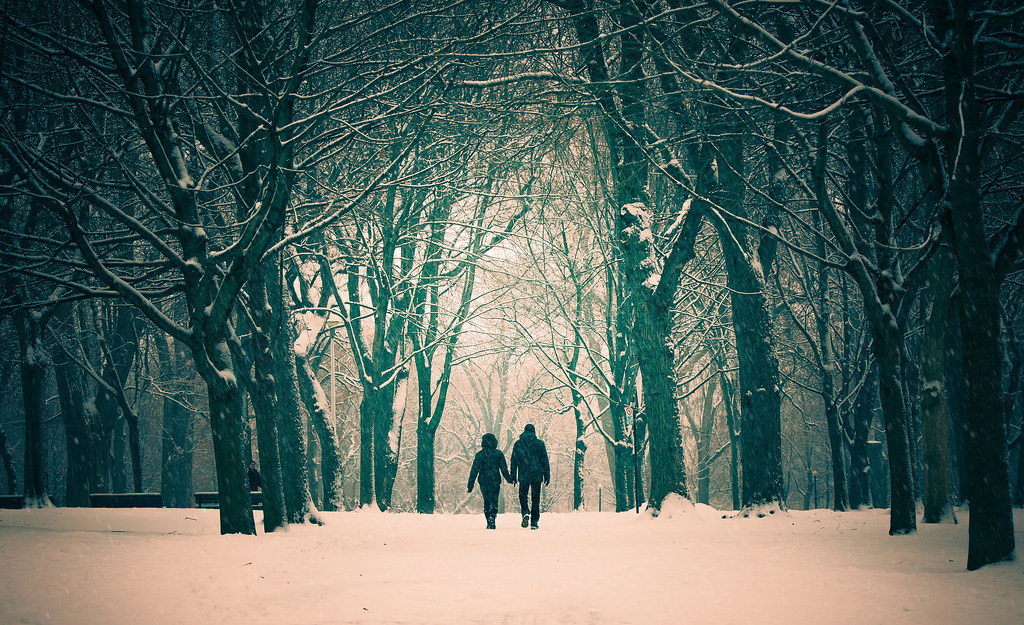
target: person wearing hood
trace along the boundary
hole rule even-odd
[[[498,510],[498,502],[502,477],[511,483],[511,479],[504,454],[497,447],[497,439],[491,432],[482,436],[481,449],[475,456],[470,473],[467,492],[472,492],[475,482],[479,481],[480,489],[484,502],[484,512],[487,524],[487,529],[495,529],[495,521]]]
[[[511,482],[519,484],[519,496],[522,513],[522,528],[537,529],[540,515],[540,496],[541,482],[548,486],[550,479],[550,466],[545,444],[537,438],[534,425],[528,423],[514,445],[511,456]]]

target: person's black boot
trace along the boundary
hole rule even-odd
[[[490,530],[496,529],[495,521],[495,517],[493,516],[488,516],[486,517],[487,525],[487,529],[492,529]]]
[[[528,527],[530,520],[530,516],[528,515],[523,515],[521,526],[521,527],[526,528]]]

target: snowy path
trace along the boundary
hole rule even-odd
[[[0,625],[26,623],[80,625],[160,624],[319,625],[347,623],[485,624],[612,623],[673,624],[951,624],[1019,625],[1024,622],[1024,565],[1020,561],[966,573],[966,513],[959,525],[921,526],[916,536],[888,537],[885,510],[837,514],[827,511],[783,513],[760,519],[725,519],[715,510],[678,504],[658,520],[632,514],[545,514],[539,532],[521,529],[514,514],[499,516],[497,532],[483,530],[483,515],[431,516],[370,513],[328,513],[325,527],[298,526],[265,537],[218,536],[216,510],[88,510],[0,511]],[[1024,514],[1016,512],[1017,543],[1024,546]]]

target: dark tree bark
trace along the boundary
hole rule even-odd
[[[306,420],[300,405],[294,346],[294,330],[289,320],[281,282],[282,276],[275,262],[265,265],[268,273],[267,286],[268,301],[273,312],[271,352],[273,365],[272,375],[277,399],[277,428],[282,482],[287,522],[292,523],[319,522],[313,511],[308,478],[306,429]]]
[[[1020,508],[1024,508],[1024,444],[1021,444],[1021,438],[1017,438],[1017,480],[1014,498],[1014,506]]]
[[[831,322],[832,309],[828,268],[820,267],[818,274],[818,292],[819,304],[816,318],[819,360],[820,366],[821,392],[828,432],[834,493],[833,509],[837,511],[846,511],[849,507],[848,489],[846,482],[846,464],[844,458],[845,447],[835,387],[836,360],[832,344]],[[820,258],[826,258],[825,243],[820,236],[817,240],[817,253]],[[815,215],[815,227],[820,230],[820,214]]]
[[[81,375],[62,348],[58,346],[52,352],[52,357],[59,403],[64,423],[67,452],[64,505],[68,507],[89,507],[93,480],[93,434],[83,404],[83,393]]]
[[[397,473],[400,438],[395,421],[395,402],[400,384],[407,384],[408,374],[404,369],[396,372],[394,379],[382,387],[378,387],[367,392],[364,387],[364,398],[360,408],[373,423],[373,484],[376,504],[382,512],[390,508],[394,483]]]
[[[171,339],[172,346],[168,346],[169,337],[159,334],[154,337],[161,376],[161,386],[165,393],[162,402],[162,437],[161,494],[162,506],[169,508],[188,508],[193,506],[193,487],[192,483],[194,438],[192,377],[196,373],[187,364],[188,355],[184,345]]]
[[[416,242],[409,234],[425,216],[418,214],[420,197],[414,194],[398,197],[394,187],[389,187],[379,207],[378,217],[382,233],[378,251],[373,252],[377,258],[366,260],[366,281],[371,301],[368,305],[361,302],[359,265],[353,260],[349,260],[348,275],[349,308],[345,317],[346,330],[363,390],[360,406],[361,506],[375,500],[379,509],[385,511],[390,508],[393,488],[397,473],[403,422],[396,422],[396,410],[404,417],[404,406],[395,406],[396,399],[402,396],[409,377],[408,367],[401,360],[401,351],[406,347],[407,323],[412,314],[413,289],[407,287],[417,255]],[[373,338],[369,345],[364,337],[360,315],[365,311],[373,315]],[[392,149],[398,152],[399,146],[393,145]]]
[[[272,280],[276,272],[271,273],[266,267],[251,276],[246,286],[251,308],[253,377],[249,393],[256,422],[256,434],[262,485],[264,532],[273,532],[287,523],[279,446],[278,419],[279,412],[273,345],[274,338],[280,328],[275,326],[274,309],[268,300],[267,287],[268,272]]]
[[[753,506],[777,502],[784,505],[782,469],[780,381],[773,332],[773,325],[763,274],[751,265],[747,237],[747,226],[738,218],[720,217],[711,221],[718,230],[725,259],[739,369],[740,414],[741,418],[742,506]],[[731,214],[742,217],[746,214],[743,204],[743,145],[736,123],[722,123],[715,134],[733,138],[714,146],[706,146],[707,154],[703,162],[720,161],[717,184],[710,181],[715,176],[706,170],[699,178],[722,206]]]
[[[417,512],[424,514],[433,514],[435,507],[435,450],[436,428],[431,428],[429,423],[421,419],[417,425]]]
[[[633,490],[631,478],[633,474],[632,461],[628,439],[628,433],[625,428],[625,417],[622,408],[624,404],[614,398],[619,392],[611,393],[612,389],[608,389],[613,397],[610,401],[605,400],[604,411],[602,415],[602,426],[606,433],[611,433],[605,440],[606,452],[613,485],[616,512],[627,511],[633,508]]]
[[[1014,439],[1008,445],[1008,459],[1011,471],[1016,471],[1016,480],[1013,496],[1013,507],[1024,507],[1024,399],[1020,396],[1024,385],[1024,355],[1017,333],[1009,323],[1004,323],[1007,335],[1007,357],[1010,368],[1007,390],[1004,394],[1004,411],[1009,425],[1015,422],[1017,433]],[[1013,465],[1013,456],[1016,450],[1016,469]],[[1019,414],[1016,408],[1019,404],[1021,410]]]
[[[232,372],[226,337],[216,338],[209,336],[206,341],[215,374],[204,376],[207,387],[219,499],[221,534],[256,534],[248,485],[242,433],[241,394],[237,381]]]
[[[296,354],[296,364],[300,395],[310,418],[319,443],[323,490],[323,511],[334,511],[340,509],[342,504],[341,481],[341,452],[335,432],[335,423],[328,409],[326,398],[320,385],[316,379],[306,356]]]
[[[850,505],[853,510],[872,505],[870,471],[872,470],[869,460],[868,444],[871,427],[878,402],[878,382],[876,367],[872,359],[864,365],[869,369],[865,374],[864,382],[857,396],[852,412],[849,449],[850,455]]]
[[[136,312],[129,307],[120,306],[101,309],[98,325],[101,329],[99,344],[102,355],[103,368],[102,377],[108,389],[101,389],[114,402],[111,411],[115,428],[121,427],[118,417],[123,418],[128,428],[128,449],[131,462],[133,492],[142,492],[142,446],[139,419],[126,394],[124,381],[130,373],[138,354],[140,342],[138,334]],[[123,460],[123,447],[115,440],[112,445],[112,451],[118,460]]]
[[[604,128],[612,171],[616,238],[619,246],[625,290],[633,301],[633,334],[638,363],[643,378],[644,412],[650,433],[651,486],[650,505],[656,510],[670,492],[687,496],[679,414],[674,395],[674,353],[669,337],[672,329],[671,308],[675,298],[679,272],[692,253],[692,243],[700,222],[700,215],[690,214],[684,232],[665,261],[660,281],[651,281],[654,268],[647,260],[652,257],[651,241],[642,235],[651,228],[648,199],[645,190],[648,180],[648,162],[643,135],[646,91],[643,61],[647,44],[642,30],[637,28],[647,7],[630,3],[617,6],[616,16],[623,30],[619,37],[621,82],[612,81],[602,45],[601,28],[597,15],[581,1],[561,4],[569,14],[579,42],[588,80],[604,117]]]
[[[960,320],[959,291],[956,291],[949,304],[946,348],[946,365],[945,386],[947,390],[946,406],[951,424],[950,439],[953,481],[953,491],[954,503],[963,506],[969,499],[969,485],[967,477],[968,466],[966,447],[966,438],[968,434],[966,413],[967,409],[964,398],[964,362],[960,355],[963,353],[960,328]]]
[[[697,445],[697,503],[710,504],[710,480],[711,468],[718,455],[712,453],[712,437],[714,430],[714,378],[708,382],[705,392],[701,422],[699,426],[691,420],[691,426]]]
[[[373,260],[365,276],[372,301],[369,305],[361,302],[359,265],[351,260],[347,269],[349,306],[345,319],[346,329],[363,390],[360,406],[360,505],[367,505],[374,501],[382,512],[390,508],[392,491],[397,472],[402,423],[395,424],[396,409],[395,402],[403,385],[408,383],[409,373],[405,366],[398,364],[413,300],[412,289],[405,288],[396,293],[395,285],[409,278],[415,256],[414,243],[406,241],[399,246],[401,227],[411,227],[411,223],[396,224],[397,213],[410,220],[411,207],[405,205],[396,210],[396,193],[390,189],[383,203],[380,217],[384,235],[381,244],[380,256],[384,261]],[[374,318],[373,337],[369,347],[363,335],[361,315],[370,310]]]
[[[969,0],[933,1],[927,3],[940,40],[949,45],[942,59],[947,133],[943,140],[947,162],[949,208],[953,224],[953,249],[959,269],[961,329],[964,369],[964,400],[969,409],[967,415],[968,436],[966,440],[971,511],[969,529],[968,570],[975,570],[988,564],[1013,558],[1015,545],[1007,456],[1005,425],[1002,402],[992,400],[1001,395],[1002,373],[999,290],[1004,277],[995,265],[989,245],[982,208],[981,179],[983,161],[982,140],[986,105],[980,104],[977,97],[975,69],[983,50],[976,49],[980,18]]]
[[[624,407],[635,402],[637,369],[634,345],[630,335],[632,308],[622,290],[622,282],[616,276],[614,267],[610,266],[606,269],[606,287],[609,297],[604,310],[605,341],[608,347],[610,375],[607,379],[607,386],[598,398],[598,405],[615,500],[615,508],[618,513],[634,508],[633,466],[632,461],[630,432],[626,430]],[[592,353],[600,353],[601,349],[595,337],[589,336],[589,348]]]
[[[441,337],[439,313],[439,290],[440,269],[444,256],[445,228],[430,225],[431,230],[424,254],[425,262],[412,299],[413,321],[409,325],[409,334],[413,347],[419,399],[419,408],[416,431],[417,441],[417,512],[431,515],[435,509],[435,441],[447,401],[457,342],[469,315],[477,274],[475,259],[481,255],[484,229],[480,229],[473,236],[469,258],[459,264],[465,275],[458,307],[447,330],[447,338]],[[442,223],[451,216],[451,203],[443,201],[430,219],[432,223]],[[434,377],[437,349],[442,349],[444,356],[436,383]],[[482,202],[476,217],[476,226],[481,227],[488,202]],[[499,235],[493,239],[489,247],[503,237]]]
[[[826,182],[827,130],[824,124],[818,126],[818,153],[815,159],[813,177],[819,210],[827,222],[839,246],[849,259],[846,269],[857,284],[862,294],[873,338],[874,353],[878,368],[879,392],[887,443],[891,499],[890,534],[906,534],[916,530],[916,509],[910,461],[907,416],[902,384],[902,335],[896,316],[899,306],[898,295],[893,284],[892,252],[895,248],[890,233],[893,197],[888,132],[885,122],[876,116],[873,127],[875,132],[877,192],[875,207],[878,217],[874,222],[879,271],[874,275],[865,262],[865,256],[839,215],[829,196]],[[859,159],[866,155],[857,153],[850,156]]]
[[[359,266],[352,261],[346,266],[347,284],[347,293],[349,305],[345,319],[349,342],[354,352],[353,356],[359,371],[367,371],[372,364],[366,352],[362,337],[362,307],[360,303]],[[367,399],[364,382],[364,392],[359,411],[359,506],[371,505],[374,497],[373,472],[373,443],[374,421],[373,415],[368,406],[364,409]]]
[[[24,508],[46,507],[51,505],[47,489],[47,481],[45,471],[45,447],[43,439],[43,429],[45,406],[45,386],[49,369],[42,340],[49,314],[40,315],[33,311],[17,310],[13,318],[18,337],[22,388],[25,420],[24,478]]]
[[[583,399],[581,394],[573,388],[572,395],[572,401],[576,435],[574,449],[573,490],[573,510],[579,510],[585,507],[584,491],[585,473],[584,469],[585,455],[587,447],[584,440],[585,430],[585,424],[582,418],[581,404]]]
[[[0,456],[6,477],[7,492],[12,495],[17,493],[17,482],[13,459],[8,442],[6,434],[1,426],[0,429]]]
[[[954,259],[948,248],[941,248],[932,258],[925,295],[929,312],[927,316],[920,349],[921,412],[924,477],[923,497],[924,511],[922,523],[940,523],[951,514],[950,464],[951,460],[948,437],[948,416],[946,410],[946,392],[944,386],[946,363],[945,350],[948,312],[954,277]]]
[[[720,376],[726,411],[726,420],[730,441],[730,480],[733,510],[741,510],[740,463],[740,448],[741,432],[739,426],[739,420],[736,414],[732,384],[727,374],[721,369]]]
[[[890,534],[904,534],[916,531],[916,509],[911,472],[907,423],[900,417],[906,414],[900,379],[900,358],[898,342],[902,339],[892,326],[877,322],[873,324],[876,361],[879,369],[879,392],[887,444],[891,503]]]

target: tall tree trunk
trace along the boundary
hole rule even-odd
[[[1024,508],[1024,445],[1018,437],[1017,454],[1017,479],[1014,497],[1014,505],[1019,508]]]
[[[124,493],[129,492],[128,473],[129,464],[125,462],[125,447],[126,443],[125,430],[125,424],[118,409],[113,414],[112,428],[110,432],[110,437],[107,442],[109,446],[107,450],[111,489],[115,493]],[[111,398],[114,396],[102,389],[100,393]]]
[[[836,395],[834,374],[836,370],[836,361],[832,347],[831,326],[832,311],[829,280],[829,273],[826,267],[820,267],[818,280],[819,306],[817,318],[817,329],[821,366],[820,373],[822,398],[826,419],[830,448],[832,474],[835,493],[833,509],[837,511],[846,511],[849,507],[848,492],[846,482],[846,467],[844,459],[844,443]],[[824,259],[826,251],[823,238],[819,237],[817,241],[817,254]],[[820,214],[815,215],[815,227],[820,230]]]
[[[420,282],[415,289],[412,305],[416,322],[408,324],[409,336],[413,346],[419,401],[417,424],[417,512],[431,515],[435,508],[435,438],[445,407],[450,384],[456,344],[469,313],[476,279],[476,267],[473,263],[467,267],[460,301],[448,339],[439,341],[438,316],[439,301],[437,280],[439,261],[444,244],[445,229],[433,227],[425,256],[428,260],[424,266]],[[444,359],[435,389],[433,377],[435,353],[439,347],[444,349]],[[445,203],[434,219],[448,218],[451,211],[450,203]],[[474,256],[479,254],[482,238],[477,235],[472,246]],[[482,209],[477,219],[483,216]]]
[[[275,334],[272,346],[274,369],[274,379],[278,404],[278,443],[286,516],[288,523],[320,522],[313,514],[307,474],[306,455],[306,420],[300,405],[296,377],[296,365],[292,327],[287,318],[280,292],[280,278],[275,270],[276,285],[268,281],[268,299],[275,308]]]
[[[783,501],[781,429],[778,363],[772,333],[772,322],[763,282],[750,265],[746,253],[737,243],[736,224],[730,226],[723,219],[714,220],[725,257],[738,362],[741,429],[742,496],[741,503],[744,507]]]
[[[100,393],[104,390],[100,384],[80,371],[83,402],[83,411],[82,415],[89,437],[87,448],[90,455],[88,466],[91,474],[89,478],[89,492],[112,492],[111,465],[112,424],[106,421],[101,407],[103,397]],[[85,302],[75,307],[76,327],[84,358],[90,362],[97,362],[100,357],[100,333],[96,311],[98,302]]]
[[[671,308],[681,264],[679,254],[671,254],[659,282],[652,279],[655,269],[650,263],[652,242],[644,235],[651,227],[646,191],[648,179],[648,157],[642,137],[630,135],[630,129],[640,134],[645,125],[644,57],[646,46],[644,29],[632,27],[640,24],[647,7],[632,3],[618,4],[616,15],[622,28],[619,61],[624,80],[611,81],[602,45],[600,24],[595,13],[589,10],[584,1],[564,4],[571,15],[591,85],[605,118],[603,125],[612,168],[616,239],[618,243],[625,291],[633,301],[633,319],[637,358],[643,379],[644,411],[650,432],[651,483],[650,504],[656,510],[669,492],[687,496],[680,420],[673,392],[673,350],[669,339],[672,328]]]
[[[13,495],[17,493],[17,484],[13,458],[10,449],[6,434],[0,425],[0,456],[6,477],[7,494]]]
[[[876,367],[873,360],[865,365],[870,369],[866,373],[863,385],[858,394],[852,412],[852,423],[850,439],[850,507],[856,509],[871,505],[870,476],[871,467],[868,454],[868,441],[878,399],[878,380]]]
[[[672,492],[684,497],[688,496],[685,477],[681,426],[675,396],[673,348],[668,338],[671,334],[670,303],[650,295],[643,294],[636,309],[637,323],[635,336],[639,363],[643,379],[644,415],[650,434],[651,491],[649,500],[652,507],[658,509],[665,498]]]
[[[215,342],[211,342],[207,354],[218,354],[219,362],[211,360],[217,374],[204,376],[207,387],[220,508],[220,528],[222,534],[256,534],[248,485],[242,433],[241,394],[227,357],[228,349],[225,338]]]
[[[193,402],[190,376],[186,373],[192,373],[186,365],[187,354],[183,345],[161,334],[155,334],[154,339],[165,394],[162,403],[162,432],[161,495],[162,505],[167,508],[187,508],[193,505],[193,488],[192,484],[194,436],[193,415],[188,408]],[[173,350],[168,347],[168,340],[172,342]]]
[[[901,373],[899,342],[902,338],[896,327],[884,321],[872,322],[874,337],[874,350],[879,372],[879,392],[887,444],[891,503],[890,534],[906,534],[916,530],[916,508],[910,462],[908,431],[905,419],[906,413],[900,378]]]
[[[382,511],[390,510],[393,488],[397,473],[401,433],[401,422],[396,423],[396,401],[400,396],[401,387],[408,382],[408,374],[404,369],[396,373],[396,378],[383,388],[370,395],[374,418],[373,431],[374,453],[373,457],[374,487],[378,508]]]
[[[119,477],[126,477],[127,471],[124,465],[123,425],[119,422],[118,412],[128,430],[127,446],[131,463],[131,489],[135,492],[142,492],[142,446],[139,419],[126,394],[125,383],[136,361],[140,343],[137,328],[137,312],[130,307],[105,305],[98,308],[97,325],[101,333],[99,344],[103,361],[102,376],[112,391],[107,399],[114,402],[110,409],[115,426],[123,437],[112,445]]]
[[[604,322],[610,369],[609,383],[604,394],[599,395],[597,399],[605,441],[605,447],[615,500],[615,511],[620,512],[632,509],[634,493],[631,480],[634,473],[625,423],[624,406],[632,401],[636,391],[636,372],[635,353],[629,337],[631,333],[632,306],[622,292],[621,280],[616,279],[615,267],[609,266],[605,273],[605,284],[609,294],[604,313]],[[599,353],[602,349],[595,336],[591,335],[587,339],[591,352]]]
[[[584,440],[585,426],[582,416],[581,405],[583,397],[574,387],[572,391],[573,411],[576,435],[574,448],[573,491],[573,511],[584,509],[584,468],[585,454],[587,446]]]
[[[736,414],[733,387],[731,380],[725,370],[725,360],[719,353],[716,357],[726,416],[726,422],[730,443],[730,487],[733,509],[741,510],[740,465],[741,445],[741,432],[739,428],[739,420]]]
[[[879,272],[875,276],[868,268],[856,241],[840,216],[829,195],[826,176],[828,129],[825,124],[819,124],[817,153],[814,163],[813,177],[819,210],[827,222],[840,247],[848,257],[847,270],[856,282],[861,292],[873,337],[873,346],[879,374],[879,394],[887,441],[891,501],[890,534],[906,534],[916,530],[916,509],[910,460],[907,415],[903,392],[901,359],[903,338],[896,316],[899,304],[893,282],[891,223],[893,196],[888,128],[883,118],[876,116],[873,125],[876,155],[877,196],[875,206],[879,218],[874,223]],[[859,150],[855,155],[859,164],[867,156]]]
[[[335,511],[341,508],[341,452],[335,432],[334,416],[328,409],[327,399],[320,384],[315,377],[306,357],[297,355],[296,362],[300,394],[317,435],[320,448],[323,491],[323,511]]]
[[[253,378],[250,393],[255,420],[263,505],[263,523],[265,532],[272,532],[287,524],[286,509],[282,476],[282,465],[279,447],[278,416],[281,412],[278,401],[273,342],[278,329],[275,325],[274,310],[269,301],[267,290],[267,281],[274,278],[277,273],[265,267],[252,273],[246,286],[251,308],[252,327]]]
[[[774,326],[769,304],[764,272],[755,262],[750,248],[747,225],[739,217],[745,216],[743,171],[744,147],[740,121],[734,113],[719,117],[709,130],[716,136],[723,137],[715,145],[707,144],[703,149],[705,165],[700,170],[698,180],[706,195],[714,197],[727,214],[716,214],[712,221],[718,233],[725,260],[738,362],[741,427],[742,506],[754,506],[776,502],[784,506],[782,466],[780,377],[773,333]],[[711,170],[711,162],[718,162],[717,173]]]
[[[954,276],[954,259],[949,249],[942,246],[931,259],[925,295],[929,311],[920,345],[921,410],[924,472],[923,502],[924,507],[923,523],[941,523],[951,512],[950,471],[950,456],[946,407],[946,393],[943,382],[945,377],[945,352],[948,311]]]
[[[714,429],[714,384],[713,379],[708,383],[705,393],[701,422],[699,428],[695,428],[695,435],[699,433],[697,437],[697,503],[710,505],[710,476],[713,461],[711,450],[712,437]]]
[[[735,249],[726,255],[726,263],[732,278],[728,281],[731,292],[733,324],[736,336],[739,367],[739,384],[741,425],[742,503],[743,507],[783,501],[780,405],[778,367],[771,330],[772,325],[765,295],[759,282],[746,275],[748,268],[737,262],[736,255],[743,253]],[[723,241],[732,237],[724,232]]]
[[[967,412],[968,435],[966,439],[970,504],[968,569],[974,570],[987,564],[1013,558],[1015,544],[1008,472],[1006,439],[1001,402],[993,400],[1001,394],[1001,368],[998,287],[983,263],[988,262],[987,245],[979,215],[957,216],[964,207],[954,204],[962,295],[960,299],[962,324],[965,405],[972,407]]]
[[[963,351],[960,327],[961,321],[959,300],[960,292],[958,288],[949,304],[946,348],[946,373],[945,377],[946,399],[946,408],[951,424],[950,441],[952,465],[954,504],[963,506],[969,500],[968,467],[966,445],[968,433],[964,387],[964,362],[962,358]]]
[[[45,327],[42,316],[32,311],[18,310],[13,319],[18,335],[25,422],[24,477],[24,508],[45,507],[51,505],[47,490],[47,482],[45,472],[45,447],[43,439],[43,429],[45,405],[44,391],[48,369],[43,346],[43,334]]]
[[[322,510],[321,460],[319,435],[317,427],[313,422],[313,416],[306,410],[308,417],[306,435],[306,456],[307,488],[310,495],[311,504],[315,509]],[[300,397],[305,408],[306,403],[302,393],[300,384]],[[296,363],[298,370],[298,355]]]
[[[1007,335],[1008,362],[1010,369],[1008,377],[1009,382],[1007,390],[1004,394],[1004,411],[1008,425],[1013,422],[1016,414],[1017,436],[1008,446],[1008,463],[1010,463],[1010,471],[1014,470],[1011,458],[1015,447],[1016,451],[1016,481],[1013,497],[1013,507],[1024,507],[1024,459],[1024,401],[1021,397],[1022,386],[1024,386],[1024,353],[1021,345],[1018,341],[1018,335],[1010,323],[1005,324]],[[1017,405],[1021,406],[1020,415],[1016,409]]]
[[[430,426],[428,415],[425,419],[421,414],[417,427],[417,512],[424,514],[433,514],[435,509],[435,443],[436,429]],[[430,408],[429,402],[426,407]]]
[[[605,433],[612,433],[604,439],[604,448],[609,470],[609,475],[613,488],[613,495],[616,501],[616,511],[620,511],[618,502],[624,498],[623,488],[620,478],[620,473],[617,469],[617,446],[614,436],[614,429],[609,402],[603,395],[597,398],[597,405],[600,412],[599,420]]]
[[[64,424],[67,450],[64,505],[68,507],[90,507],[90,501],[92,470],[90,463],[92,456],[91,444],[92,438],[83,402],[82,383],[77,365],[73,364],[62,348],[58,346],[51,351],[59,402]]]
[[[349,262],[346,267],[349,308],[346,318],[346,326],[353,349],[360,348],[354,355],[363,383],[363,397],[360,403],[359,416],[359,507],[367,506],[374,502],[373,461],[374,417],[371,399],[372,382],[367,379],[372,363],[365,353],[365,348],[362,336],[362,308],[360,301],[359,266],[353,262]]]
[[[625,418],[622,404],[613,399],[608,409],[608,419],[611,424],[611,432],[614,440],[609,443],[611,447],[611,460],[609,465],[612,475],[617,512],[629,511],[634,505],[633,499],[634,495],[633,480],[634,473],[629,433],[625,427]]]
[[[970,498],[968,569],[974,570],[988,564],[1013,558],[1015,545],[1003,406],[996,398],[1001,395],[1002,373],[999,290],[1003,276],[996,274],[985,228],[981,194],[982,158],[980,136],[985,115],[978,101],[975,86],[975,64],[983,51],[976,44],[978,15],[969,0],[933,1],[929,3],[939,36],[949,47],[943,58],[946,118],[949,129],[944,139],[949,179],[948,196],[953,225],[953,246],[960,272],[960,325],[963,348],[965,404],[971,408],[967,414],[968,435],[966,439]]]
[[[364,386],[364,394],[360,403],[359,420],[360,426],[359,449],[360,474],[359,505],[364,507],[374,502],[374,493],[373,448],[375,419],[374,414],[373,399]]]

